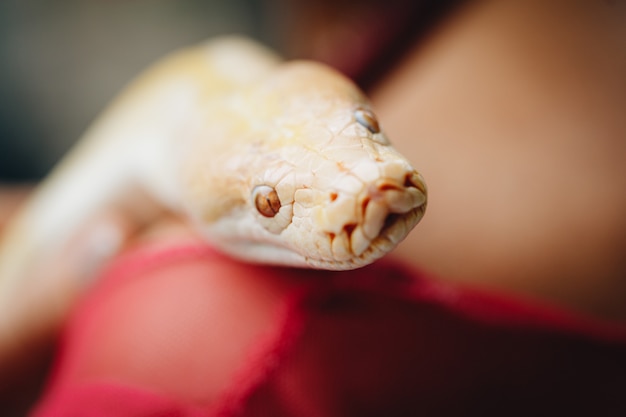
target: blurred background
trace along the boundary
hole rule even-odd
[[[626,164],[626,0],[475,0],[464,9],[464,0],[0,0],[0,190],[5,183],[35,182],[44,176],[126,83],[159,57],[174,49],[222,34],[236,33],[254,37],[290,58],[314,58],[335,66],[371,92],[380,117],[395,145],[413,159],[429,183],[429,212],[419,227],[398,249],[397,254],[442,279],[516,293],[595,316],[626,322]],[[6,203],[0,192],[0,230]]]
[[[270,42],[270,31],[264,26],[267,20],[263,15],[266,11],[259,0],[187,0],[179,1],[157,0],[109,1],[95,0],[3,0],[0,4],[0,181],[29,181],[39,179],[82,133],[113,96],[135,75],[152,62],[169,51],[223,33],[242,33]]]
[[[316,58],[336,66],[366,87],[382,73],[387,65],[455,1],[418,1],[390,0],[383,3],[377,0],[299,1],[277,0],[131,0],[1,0],[0,5],[0,183],[29,182],[40,179],[80,136],[111,99],[141,70],[171,50],[221,34],[236,33],[253,37],[290,57]]]

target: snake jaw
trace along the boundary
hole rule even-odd
[[[319,182],[293,191],[292,221],[278,236],[300,253],[309,267],[337,270],[354,269],[368,264],[383,256],[401,242],[423,216],[426,204],[426,188],[423,178],[402,158],[390,158],[388,154],[384,161],[370,159],[367,163],[369,167],[367,180],[357,177],[352,170],[341,173],[329,183],[328,177],[318,178]],[[373,169],[378,175],[370,175]],[[327,185],[321,186],[319,180]]]
[[[328,233],[334,259],[341,264],[346,263],[355,263],[357,267],[364,263],[368,263],[387,252],[401,241],[421,218],[425,210],[426,196],[426,189],[421,176],[415,171],[404,174],[403,182],[396,179],[384,178],[373,182],[364,187],[361,193],[356,200],[355,209],[357,222],[351,221],[344,222],[339,233],[332,231]]]

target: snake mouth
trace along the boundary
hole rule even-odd
[[[378,236],[372,242],[372,246],[376,245],[378,240],[390,240],[394,246],[401,242],[417,223],[419,223],[425,212],[426,206],[426,200],[427,190],[422,178],[418,173],[410,173],[405,176],[404,188],[408,190],[415,190],[423,197],[423,201],[415,205],[407,212],[392,212],[388,213]]]
[[[400,243],[412,229],[421,219],[425,213],[426,205],[425,203],[404,214],[394,213],[390,213],[387,217],[384,225],[379,236],[371,243],[375,245],[379,239],[384,240],[390,240],[394,245]]]
[[[367,265],[379,259],[396,247],[401,242],[421,219],[425,213],[426,203],[425,203],[404,213],[389,213],[386,217],[383,226],[378,235],[369,242],[366,248],[358,254],[353,253],[351,248],[351,256],[347,258],[330,260],[308,258],[307,262],[309,266],[316,268],[334,270],[347,270],[356,269]],[[346,229],[352,229],[355,227],[350,224]]]
[[[421,219],[425,213],[426,203],[425,203],[405,213],[392,213],[388,214],[379,235],[371,241],[370,246],[364,253],[359,256],[360,258],[377,257],[376,254],[383,255],[398,245]]]
[[[411,173],[411,181],[407,180],[403,183],[386,179],[377,181],[366,188],[356,201],[357,221],[345,223],[341,229],[336,229],[332,232],[326,232],[329,238],[329,244],[331,255],[330,259],[309,259],[309,264],[316,267],[339,270],[354,269],[369,264],[385,255],[401,242],[421,219],[425,213],[426,205],[426,190],[420,175]]]

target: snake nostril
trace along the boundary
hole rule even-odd
[[[405,174],[404,186],[407,188],[411,188],[412,187],[418,189],[422,194],[426,194],[426,188],[419,174],[415,171]]]
[[[329,197],[331,202],[334,202],[338,197],[338,193],[334,192],[331,192]]]
[[[407,187],[415,187],[415,185],[412,179],[412,174],[414,173],[408,173],[405,175],[404,186]]]

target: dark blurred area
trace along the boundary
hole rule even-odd
[[[7,182],[36,180],[42,177],[80,135],[114,95],[134,76],[150,63],[173,49],[223,33],[242,33],[267,42],[267,35],[263,28],[263,8],[260,0],[183,0],[179,1],[155,0],[115,1],[90,0],[3,0],[0,4],[0,181]]]

